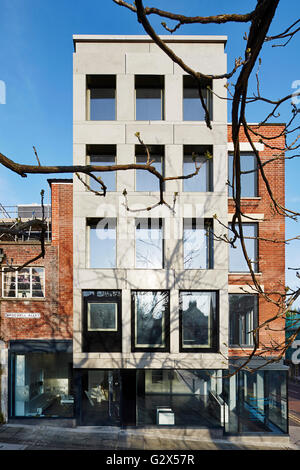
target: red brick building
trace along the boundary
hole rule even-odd
[[[254,219],[243,219],[248,223],[252,221],[257,225],[257,235],[259,240],[257,247],[257,266],[256,275],[257,281],[263,288],[264,292],[272,298],[278,301],[280,297],[276,293],[285,294],[285,217],[274,210],[272,202],[265,183],[259,171],[255,186],[255,191],[253,197],[241,195],[241,209],[243,213],[248,215]],[[271,124],[262,126],[252,125],[253,133],[251,137],[254,143],[258,146],[260,159],[263,166],[264,173],[270,187],[274,200],[284,207],[285,199],[285,162],[280,149],[285,149],[284,124]],[[259,341],[261,347],[257,350],[257,354],[266,350],[263,345],[271,347],[273,342],[283,343],[285,339],[285,321],[282,317],[271,323],[271,331],[267,328],[262,328],[259,332]],[[260,297],[258,309],[258,324],[262,324],[277,313],[276,306]],[[253,285],[251,275],[229,273],[229,292],[235,291],[233,286],[244,286],[248,284]],[[251,154],[251,148],[242,128],[240,134],[240,144],[243,155]],[[245,349],[230,349],[230,356],[245,355]],[[228,214],[234,214],[234,200],[229,198]],[[228,125],[228,142],[231,142],[231,126]],[[268,355],[272,356],[281,353],[272,351]],[[267,137],[263,140],[260,135]],[[252,179],[256,179],[255,172]]]
[[[47,218],[48,226],[45,243],[45,256],[34,260],[42,251],[40,242],[30,230],[22,237],[5,236],[0,241],[0,245],[3,255],[1,278],[1,313],[0,334],[3,346],[2,351],[2,413],[7,410],[10,416],[44,416],[49,403],[55,401],[54,396],[60,390],[65,397],[71,394],[72,358],[72,342],[73,320],[72,303],[73,299],[72,270],[73,261],[72,180],[48,180],[51,187],[51,212]],[[8,264],[14,267],[21,266],[29,260],[33,261],[19,272],[9,270]],[[11,226],[14,221],[7,218],[3,220],[6,226]],[[56,378],[57,361],[59,361],[59,376]],[[56,412],[48,409],[48,415],[53,416]],[[68,409],[63,415],[74,415]],[[7,396],[11,397],[10,403],[6,403]],[[39,207],[39,213],[36,218],[42,215]],[[57,402],[55,406],[64,406]]]

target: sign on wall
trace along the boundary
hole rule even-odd
[[[18,312],[18,313],[11,312],[7,312],[6,314],[5,312],[5,317],[8,318],[26,318],[30,319],[35,318],[40,318],[41,316],[41,314],[39,313],[22,313]]]

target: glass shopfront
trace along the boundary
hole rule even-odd
[[[225,424],[225,432],[238,434],[243,433],[263,432],[272,433],[288,433],[288,413],[287,390],[287,369],[262,369],[250,371],[240,370],[234,375],[230,376],[233,370],[227,371],[223,371],[223,393],[222,395],[228,411],[228,418]]]
[[[30,418],[34,417],[45,418],[72,418],[74,415],[74,396],[73,383],[72,352],[67,352],[68,348],[65,347],[67,342],[58,342],[59,348],[56,349],[57,343],[49,341],[16,341],[11,345],[10,354],[10,418]]]
[[[222,424],[222,406],[220,396],[222,389],[222,376],[221,371],[211,370],[168,370],[157,369],[153,370],[137,370],[137,425],[171,425],[187,427],[220,427]]]

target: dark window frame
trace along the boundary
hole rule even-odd
[[[196,289],[187,290],[182,288],[179,292],[179,353],[215,353],[219,352],[219,338],[220,334],[219,315],[219,304],[220,306],[219,292],[218,290]],[[183,346],[183,323],[182,316],[183,312],[182,307],[182,302],[181,295],[184,293],[190,293],[192,292],[203,292],[214,293],[216,297],[216,306],[214,314],[212,321],[213,322],[212,331],[212,346],[207,348],[199,347],[188,348]]]
[[[135,289],[131,291],[131,352],[142,352],[163,353],[170,352],[170,291],[165,289]],[[135,307],[135,294],[140,292],[159,292],[167,294],[167,305],[164,312],[165,318],[165,323],[164,327],[165,329],[164,333],[165,337],[165,347],[150,347],[136,346],[135,341],[136,336],[135,319],[136,314]]]
[[[252,344],[243,343],[239,344],[240,343],[231,342],[231,338],[233,337],[232,329],[233,317],[236,325],[241,314],[236,312],[231,312],[230,307],[230,296],[252,296],[254,300],[253,318],[252,319],[253,329],[258,326],[259,312],[259,299],[257,294],[245,293],[229,293],[229,346],[233,348],[239,348],[243,347],[244,348],[253,349],[254,345],[253,334],[252,335]],[[235,327],[234,330],[237,330],[239,325],[238,324],[236,329]],[[239,330],[237,334],[240,334]]]
[[[96,290],[92,289],[82,289],[82,352],[92,353],[96,352],[103,353],[115,353],[122,352],[122,290],[118,289],[101,289]],[[117,324],[118,328],[117,331],[88,331],[88,303],[116,303],[117,307]],[[104,295],[100,296],[101,293],[115,293],[115,296],[110,297]]]

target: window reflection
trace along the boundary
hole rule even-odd
[[[74,395],[72,385],[72,354],[64,353],[27,353],[14,355],[14,362],[14,403],[13,412],[14,416],[33,417],[37,416],[46,417],[73,417]]]
[[[194,291],[183,291],[180,293],[181,315],[181,349],[191,349],[212,348],[214,345],[215,321],[216,317],[216,292]]]
[[[102,219],[88,219],[87,223],[89,230],[89,268],[116,268],[116,219],[104,218]]]
[[[153,269],[159,269],[163,268],[163,228],[161,219],[136,219],[136,237],[135,241],[136,251],[136,268]]]
[[[45,272],[44,268],[40,267],[28,267],[22,269],[19,271],[12,271],[8,268],[4,268],[3,283],[3,296],[6,297],[31,298],[34,297],[44,297],[45,293]]]
[[[159,349],[167,347],[167,338],[168,330],[167,317],[168,301],[169,303],[168,293],[163,291],[133,291],[134,323],[134,348],[142,348]]]

